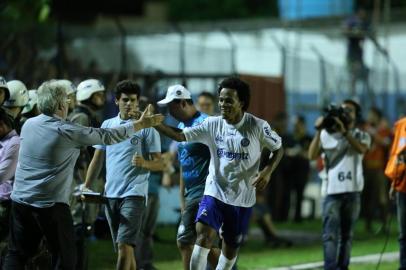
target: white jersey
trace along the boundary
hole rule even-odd
[[[323,193],[327,195],[332,194],[336,194],[350,192],[359,192],[363,191],[364,181],[362,164],[363,154],[358,153],[349,143],[347,139],[340,133],[334,133],[330,134],[326,130],[322,130],[320,137],[321,147],[324,153],[324,158],[327,176],[325,183],[324,181]],[[370,147],[371,142],[371,138],[369,134],[358,129],[350,131],[353,137],[363,144],[364,144]]]
[[[225,203],[236,206],[245,207],[250,207],[254,205],[256,200],[255,193],[255,189],[252,185],[259,167],[261,152],[263,148],[267,148],[271,151],[278,150],[281,146],[281,139],[276,132],[272,130],[267,122],[248,113],[244,113],[242,120],[237,125],[229,125],[221,116],[215,117],[209,117],[199,125],[194,127],[186,128],[183,131],[188,142],[198,142],[206,144],[210,148],[211,157],[208,176],[207,176],[204,194],[214,197]]]

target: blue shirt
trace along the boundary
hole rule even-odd
[[[210,162],[210,152],[208,147],[201,143],[182,142],[178,144],[178,158],[182,171],[182,175],[185,186],[185,198],[187,202],[202,197],[204,192],[206,179]],[[178,128],[183,129],[186,127],[191,127],[199,125],[209,116],[198,111],[193,118],[186,122],[179,123]]]
[[[132,159],[134,154],[137,153],[145,159],[149,159],[149,153],[161,153],[160,137],[158,132],[152,128],[147,128],[134,133],[130,138],[118,144],[105,146],[101,145],[93,146],[97,149],[106,150],[106,175],[105,196],[109,198],[122,198],[130,196],[147,196],[148,192],[148,180],[150,172],[143,168],[132,166]],[[133,120],[123,120],[118,116],[104,121],[101,128],[113,128],[125,125]]]
[[[11,195],[11,199],[16,202],[42,208],[52,206],[56,203],[62,203],[69,204],[69,200],[71,193],[74,166],[80,151],[80,147],[98,144],[112,144],[120,142],[130,137],[134,132],[134,128],[132,122],[115,129],[101,129],[81,126],[61,119],[56,116],[49,116],[42,114],[38,116],[28,119],[22,128],[19,155],[13,190]]]

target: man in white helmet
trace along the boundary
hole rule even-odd
[[[0,77],[0,106],[2,106],[5,101],[9,99],[10,95],[10,93],[7,84],[6,80],[1,76]]]
[[[37,116],[41,113],[38,108],[37,103],[37,90],[35,89],[33,89],[28,91],[29,100],[25,107],[23,109],[21,118],[20,122],[20,126],[22,127],[27,119]]]
[[[103,84],[98,80],[94,79],[88,79],[83,81],[78,85],[76,94],[76,98],[79,103],[74,110],[72,115],[70,119],[73,122],[78,123],[84,126],[99,127],[101,122],[97,115],[97,111],[103,108],[105,103],[105,88]]]
[[[68,118],[70,119],[69,115],[72,113],[76,105],[76,90],[77,92],[76,86],[69,80],[65,79],[61,79],[57,81],[59,82],[58,83],[64,86],[66,90],[66,94],[67,94],[70,101],[68,113]]]
[[[7,82],[7,86],[10,93],[10,96],[8,100],[4,102],[3,106],[6,110],[9,115],[14,119],[14,123],[17,133],[20,133],[21,126],[20,125],[20,119],[22,111],[25,105],[27,105],[29,98],[27,89],[24,83],[18,80],[14,80]]]
[[[105,87],[99,80],[93,79],[88,79],[83,81],[78,85],[76,93],[76,99],[78,103],[68,117],[69,120],[75,123],[83,126],[100,128],[101,124],[101,120],[97,114],[103,107],[105,103]],[[92,226],[96,219],[99,208],[97,204],[86,204],[83,213],[83,209],[80,204],[74,203],[71,208],[75,227],[75,232],[77,240],[76,244],[77,250],[77,263],[74,269],[82,270],[87,268],[87,251],[85,247],[85,235],[89,228]],[[81,149],[79,157],[75,165],[74,174],[74,179],[77,186],[84,183],[87,170],[94,153],[94,147],[87,147]],[[103,187],[102,181],[93,181],[91,186],[92,190],[101,191]]]

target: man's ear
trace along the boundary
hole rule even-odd
[[[119,103],[119,101],[116,97],[115,99],[115,103],[118,107]]]

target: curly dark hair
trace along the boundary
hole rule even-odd
[[[122,93],[129,94],[136,94],[138,99],[139,98],[140,98],[141,91],[141,87],[135,81],[129,80],[125,80],[118,82],[115,88],[115,95],[116,99],[120,99]]]
[[[227,88],[232,89],[236,91],[239,99],[243,104],[242,110],[245,111],[248,109],[250,101],[250,88],[248,84],[240,79],[236,77],[231,77],[224,79],[219,85],[218,90],[218,94],[223,88]]]

